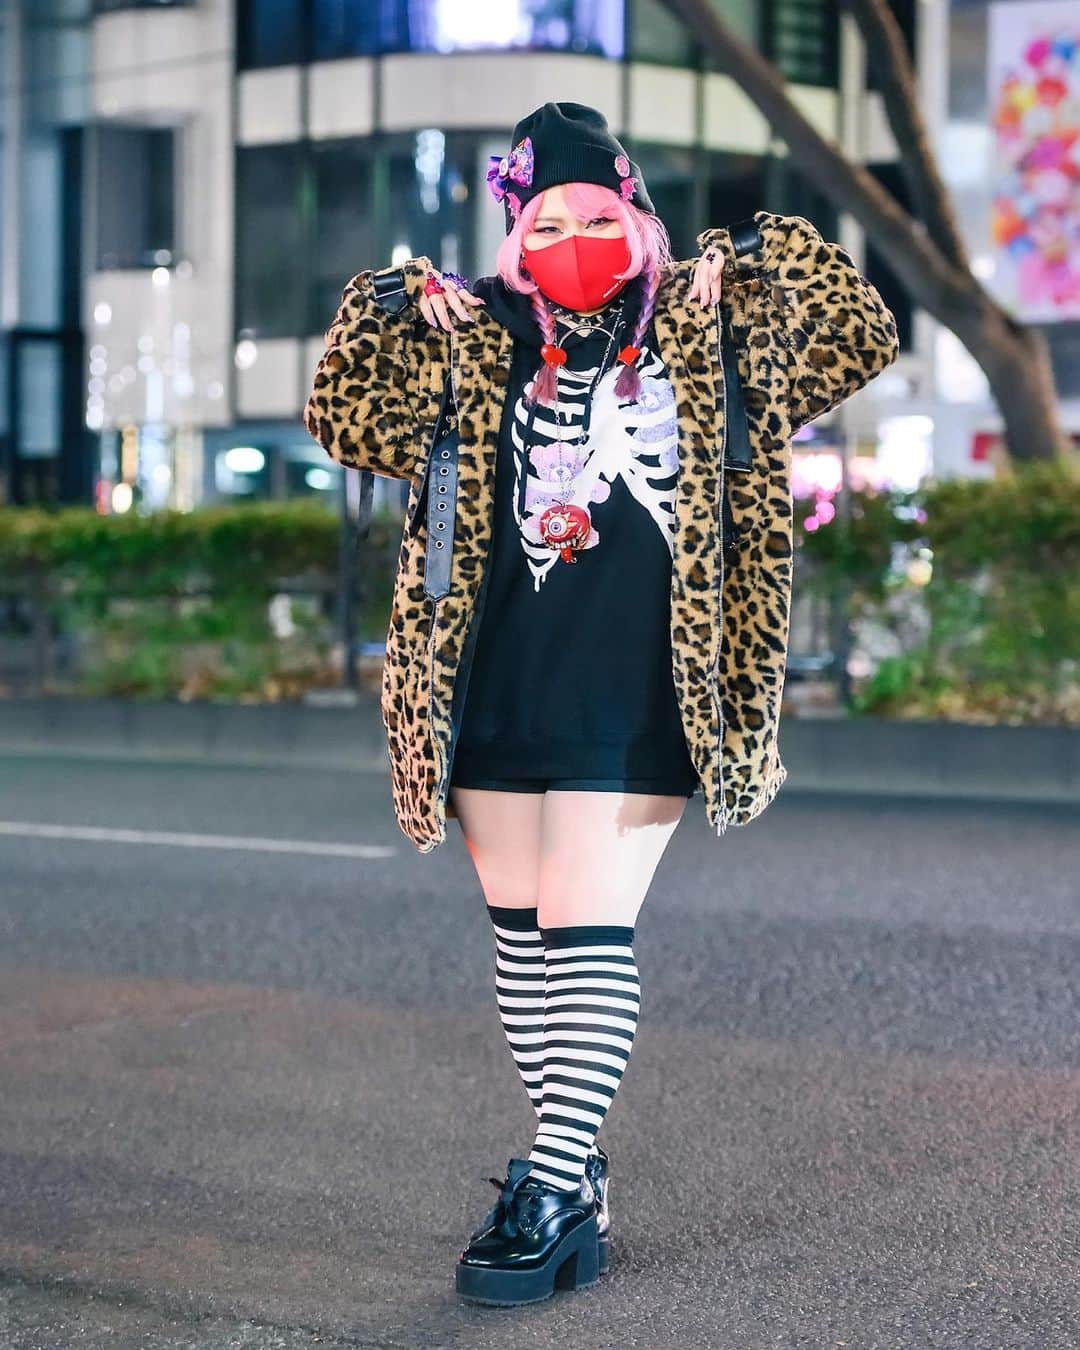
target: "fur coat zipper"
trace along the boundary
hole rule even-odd
[[[899,350],[895,317],[840,244],[826,242],[808,219],[758,211],[762,248],[736,259],[727,229],[706,229],[696,242],[725,252],[721,303],[708,309],[686,298],[697,259],[675,262],[659,288],[653,317],[660,352],[676,395],[679,468],[671,591],[672,672],[689,753],[701,782],[707,819],[718,835],[755,818],[772,800],[788,775],[779,753],[778,732],[788,646],[792,572],[791,435],[850,396],[895,360]],[[434,602],[423,591],[427,525],[402,534],[382,676],[381,701],[396,819],[419,852],[428,853],[446,840],[446,820],[457,817],[447,789],[469,665],[469,636],[480,607],[493,514],[496,453],[514,337],[481,307],[474,323],[449,333],[429,326],[416,305],[431,265],[423,256],[403,264],[408,301],[398,313],[387,312],[375,299],[371,269],[347,282],[302,416],[308,432],[342,465],[411,481],[406,520],[416,507],[447,371],[452,375],[459,435],[457,500],[450,590]],[[752,453],[750,471],[736,473],[725,463],[726,393],[720,349],[720,307],[724,308],[734,338]],[[733,557],[722,550],[721,509],[725,490],[739,543]]]

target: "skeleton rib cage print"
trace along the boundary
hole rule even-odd
[[[634,501],[651,517],[672,555],[675,535],[675,492],[678,470],[675,394],[656,352],[643,343],[638,365],[642,377],[639,402],[622,401],[613,391],[620,367],[609,369],[597,380],[599,364],[570,369],[567,365],[558,369],[558,407],[527,407],[525,397],[533,385],[529,382],[514,404],[512,435],[515,471],[512,498],[520,542],[538,593],[552,566],[563,566],[559,553],[542,542],[538,522],[550,506],[563,502],[589,509],[594,524],[575,560],[581,560],[593,549],[603,549],[604,503],[610,498],[612,486],[621,478]]]

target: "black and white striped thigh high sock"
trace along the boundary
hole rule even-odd
[[[537,1115],[541,1109],[545,949],[542,936],[537,927],[537,907],[516,908],[487,905],[488,913],[493,926],[496,952],[495,986],[499,1014],[511,1052]]]
[[[578,925],[541,928],[547,954],[543,1021],[542,1097],[537,1133],[528,1159],[533,1162],[532,1175],[561,1189],[573,1190],[580,1186],[588,1154],[594,1150],[595,1139],[621,1081],[633,1045],[640,1007],[640,980],[633,949],[634,926],[617,925]]]

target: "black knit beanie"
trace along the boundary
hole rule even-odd
[[[491,156],[487,177],[490,191],[505,206],[507,234],[512,230],[516,214],[535,196],[554,185],[576,181],[593,183],[610,188],[639,209],[655,215],[639,166],[629,159],[623,146],[611,132],[604,114],[595,109],[575,102],[548,102],[518,122],[511,135],[511,150],[505,157]]]

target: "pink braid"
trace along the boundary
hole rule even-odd
[[[534,380],[532,391],[525,401],[529,407],[538,402],[546,406],[555,406],[557,391],[557,370],[542,360]],[[539,290],[535,290],[530,293],[530,298],[537,322],[545,343],[555,345],[556,335],[554,317]]]
[[[642,339],[652,316],[661,279],[661,268],[654,266],[647,270],[641,310],[634,331],[631,346],[640,347]],[[614,391],[618,398],[636,402],[640,395],[640,376],[636,361],[629,365],[625,365],[616,380]]]

